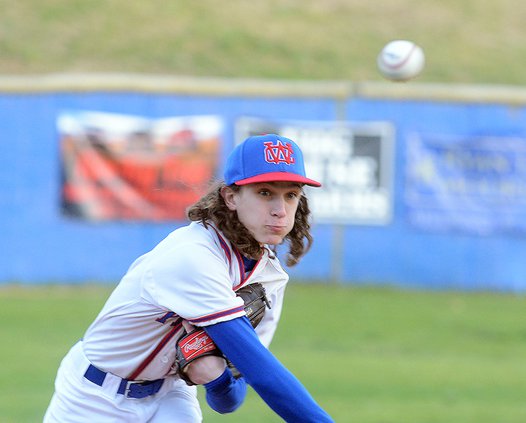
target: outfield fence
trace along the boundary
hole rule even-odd
[[[246,79],[224,79],[120,74],[0,76],[0,226],[1,236],[0,281],[4,283],[82,283],[90,281],[116,282],[135,258],[144,253],[175,228],[185,223],[180,215],[144,213],[155,197],[156,207],[165,200],[152,191],[160,179],[171,183],[165,194],[180,202],[194,198],[187,188],[194,188],[212,175],[220,177],[226,154],[239,139],[251,133],[277,131],[296,139],[306,152],[307,171],[323,181],[323,189],[309,191],[314,211],[313,230],[315,244],[305,259],[289,272],[296,280],[354,284],[389,284],[417,288],[526,291],[526,90],[521,87],[406,83],[378,83],[339,81],[277,81]],[[133,177],[138,162],[146,169],[142,150],[126,151],[126,162],[114,160],[122,156],[123,134],[128,147],[138,134],[156,140],[149,158],[168,153],[178,158],[162,172],[144,170]],[[123,204],[99,215],[84,197],[89,194]],[[103,171],[118,169],[117,178],[95,179]],[[128,125],[118,132],[112,124]]]

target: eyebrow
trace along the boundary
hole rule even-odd
[[[280,186],[285,187],[292,187],[301,189],[303,188],[303,184],[298,183],[294,182],[284,181],[274,181],[270,182],[261,182],[254,185],[258,186],[276,186],[276,184],[283,184]]]

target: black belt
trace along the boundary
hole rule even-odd
[[[163,385],[164,379],[159,379],[151,381],[138,382],[130,381],[122,378],[117,393],[125,396],[129,398],[141,399],[156,394]],[[107,373],[90,364],[84,375],[86,379],[99,386],[102,386]]]

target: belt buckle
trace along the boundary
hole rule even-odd
[[[159,391],[163,384],[164,379],[160,379],[152,381],[126,381],[123,394],[126,398],[131,399],[142,399],[155,394]]]
[[[128,395],[132,392],[132,385],[140,384],[142,382],[132,381],[126,381],[124,392],[124,397],[128,399],[132,399],[135,400],[140,399],[139,397],[135,396],[136,397]]]

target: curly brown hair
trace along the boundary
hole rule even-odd
[[[222,188],[226,186],[223,181],[218,181],[212,185],[209,191],[187,210],[187,217],[192,221],[200,221],[206,226],[209,221],[213,222],[217,227],[242,254],[250,258],[258,259],[262,256],[264,249],[243,224],[238,219],[237,212],[229,209],[226,204],[221,193]],[[311,247],[313,241],[310,231],[310,210],[307,197],[302,194],[300,198],[296,213],[294,226],[283,240],[289,243],[289,249],[286,260],[288,266],[295,266]],[[236,192],[240,190],[240,186],[230,185],[229,187]]]

